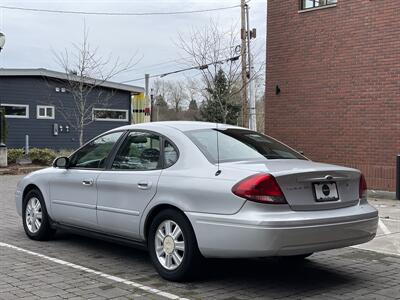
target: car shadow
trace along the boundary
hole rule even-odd
[[[130,276],[133,268],[140,262],[139,270],[145,270],[146,274],[142,276],[143,281],[151,278],[155,287],[161,287],[170,284],[186,290],[201,289],[206,286],[224,286],[228,294],[234,292],[238,286],[249,292],[262,292],[264,296],[278,295],[283,298],[295,295],[301,298],[312,295],[313,292],[332,291],[342,286],[350,287],[362,281],[357,275],[340,268],[336,265],[330,266],[325,260],[328,255],[315,255],[301,261],[293,261],[280,258],[240,259],[210,259],[204,260],[195,279],[186,283],[169,283],[158,276],[152,265],[147,252],[127,246],[64,232],[60,232],[56,236],[54,242],[79,251],[84,251],[85,255],[94,258],[104,259],[106,261],[102,265],[112,264],[117,260],[123,262],[118,273],[122,276]],[[193,296],[188,292],[187,296]],[[108,270],[100,270],[106,272]]]

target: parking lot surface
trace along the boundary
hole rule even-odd
[[[399,233],[400,221],[399,206],[389,201],[370,201],[380,209],[382,219],[377,239],[358,248],[348,248],[318,253],[299,264],[288,263],[278,259],[228,260],[218,260],[208,261],[203,267],[202,274],[198,280],[190,283],[171,283],[160,278],[153,268],[146,252],[123,246],[66,233],[58,233],[54,240],[46,242],[37,242],[28,239],[23,230],[20,218],[15,211],[14,192],[16,184],[21,176],[0,176],[0,299],[184,299],[371,299],[400,299],[400,254]]]

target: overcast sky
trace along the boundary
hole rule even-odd
[[[44,68],[61,70],[55,61],[53,51],[59,52],[82,40],[83,25],[85,21],[89,31],[90,45],[98,46],[103,54],[109,53],[126,61],[136,52],[142,58],[133,71],[121,75],[113,81],[122,81],[142,77],[144,73],[157,74],[176,70],[182,67],[176,62],[164,62],[179,59],[182,55],[174,44],[177,38],[178,31],[184,34],[192,27],[198,27],[208,23],[211,18],[228,29],[233,24],[240,25],[240,8],[204,13],[186,15],[160,16],[89,16],[45,13],[11,10],[0,8],[0,31],[6,35],[6,44],[4,49],[0,54],[0,67],[7,68]],[[0,0],[0,5],[16,6],[60,10],[70,10],[112,12],[155,12],[182,11],[222,7],[240,4],[240,0],[192,0],[188,1],[182,0],[141,0],[118,1],[106,0],[99,1],[89,0],[62,0],[43,1],[29,0],[21,1]],[[250,0],[250,27],[257,27],[257,38],[254,46],[265,53],[266,12],[266,0]],[[168,76],[168,79],[183,78],[181,74]],[[192,71],[185,76],[196,76],[196,71]],[[258,63],[263,63],[265,55],[261,55]],[[131,82],[136,85],[143,85],[141,81]]]

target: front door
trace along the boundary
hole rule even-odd
[[[50,190],[51,210],[54,221],[83,228],[94,229],[98,228],[96,211],[97,199],[97,187],[96,182],[99,175],[105,167],[108,161],[108,158],[115,144],[124,132],[120,131],[104,135],[93,140],[77,151],[70,157],[70,162],[67,169],[59,169],[50,182]]]
[[[134,239],[139,238],[139,230],[140,218],[144,210],[156,193],[158,180],[161,173],[161,167],[162,161],[160,155],[160,147],[161,141],[158,135],[150,132],[132,131],[126,137],[110,166],[109,170],[103,171],[99,176],[97,180],[98,195],[97,210],[98,224],[104,232]]]

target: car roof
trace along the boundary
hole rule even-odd
[[[223,129],[230,128],[247,129],[236,126],[225,124],[213,123],[209,122],[187,121],[161,121],[159,122],[143,123],[131,125],[124,126],[119,128],[120,129],[155,129],[165,127],[169,127],[183,132],[187,131],[205,129],[218,128]]]

